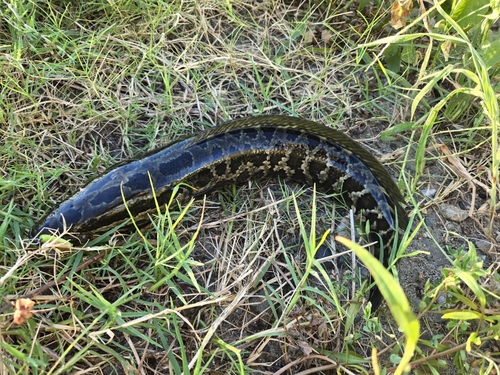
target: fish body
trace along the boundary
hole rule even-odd
[[[162,204],[168,201],[175,186],[182,183],[192,196],[200,196],[224,185],[245,183],[248,179],[283,178],[310,184],[316,184],[317,189],[329,193],[340,193],[344,202],[355,207],[369,219],[376,230],[395,230],[397,215],[400,228],[406,226],[407,218],[402,205],[404,201],[401,193],[384,167],[368,152],[345,134],[320,124],[300,118],[273,115],[251,117],[227,122],[195,136],[173,143],[138,160],[131,161],[114,168],[93,181],[46,216],[31,234],[35,235],[62,232],[67,228],[78,236],[86,236],[103,232],[118,225],[130,217],[123,200],[138,223],[146,222],[149,213],[155,210],[152,189],[154,185],[157,201]]]
[[[377,159],[347,135],[326,126],[300,118],[270,115],[245,118],[227,122],[194,136],[172,143],[141,158],[119,165],[93,181],[77,193],[50,212],[32,232],[33,239],[44,234],[62,233],[67,229],[78,238],[86,239],[120,225],[132,215],[137,224],[148,223],[149,214],[156,212],[154,195],[160,206],[168,202],[175,187],[182,183],[184,195],[200,196],[227,184],[241,184],[251,179],[282,178],[316,186],[319,191],[338,194],[339,199],[370,221],[370,229],[382,239],[383,245],[373,247],[373,255],[381,260],[387,266],[396,227],[405,228],[409,222],[403,206],[404,199],[390,175]],[[380,305],[382,298],[377,288],[372,288],[369,299],[374,310]]]

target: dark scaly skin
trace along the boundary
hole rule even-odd
[[[389,249],[396,226],[396,215],[399,227],[406,228],[407,216],[401,205],[404,201],[399,190],[386,170],[373,156],[345,134],[311,121],[287,116],[257,116],[230,121],[195,136],[173,143],[142,158],[117,167],[92,182],[49,214],[32,233],[35,237],[42,233],[63,232],[64,225],[79,237],[84,238],[109,230],[130,217],[123,202],[121,189],[136,222],[140,224],[148,220],[148,213],[154,212],[155,208],[148,171],[151,178],[159,204],[165,204],[170,198],[173,188],[181,182],[193,187],[184,189],[193,196],[203,195],[223,185],[243,183],[249,179],[279,177],[315,185],[319,191],[342,193],[342,199],[370,221],[371,228],[379,233],[384,241],[384,248]],[[383,260],[386,265],[389,257],[384,253]],[[379,256],[379,249],[374,255]]]

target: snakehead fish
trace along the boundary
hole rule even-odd
[[[87,238],[115,227],[129,218],[124,202],[138,224],[146,222],[155,208],[151,186],[155,188],[155,194],[160,205],[168,202],[174,187],[182,183],[191,195],[200,196],[226,184],[241,184],[249,179],[284,178],[316,186],[318,190],[328,193],[339,193],[343,202],[353,207],[370,222],[370,228],[380,234],[386,249],[390,246],[397,222],[399,227],[406,228],[407,216],[402,206],[404,202],[401,193],[389,174],[376,158],[345,134],[318,123],[295,117],[269,115],[251,117],[229,121],[199,134],[170,144],[144,157],[113,168],[57,207],[32,231],[32,237],[57,232],[61,233],[67,228],[78,237]],[[389,259],[386,253],[383,260]],[[379,249],[374,255],[379,256]]]

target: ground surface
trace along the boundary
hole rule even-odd
[[[97,251],[105,256],[87,269],[79,270],[36,298],[38,313],[20,329],[11,324],[12,310],[0,314],[0,353],[4,359],[0,373],[98,373],[187,373],[187,366],[208,373],[329,373],[342,364],[341,373],[360,373],[371,368],[371,347],[379,348],[381,366],[391,369],[397,363],[404,340],[384,305],[375,318],[363,317],[345,330],[331,286],[314,270],[298,304],[291,304],[307,263],[299,222],[302,217],[309,228],[313,210],[318,218],[318,240],[337,214],[339,227],[346,213],[333,214],[327,197],[312,210],[312,192],[303,187],[285,187],[276,182],[224,189],[189,208],[181,224],[158,223],[163,236],[153,229],[144,239],[136,234],[115,235],[84,250],[55,255],[51,246],[28,252],[22,242],[31,227],[57,203],[85,186],[85,181],[115,163],[230,119],[257,114],[284,114],[308,118],[342,130],[360,142],[386,165],[408,199],[408,212],[415,217],[413,228],[421,225],[405,252],[422,254],[399,258],[397,276],[417,315],[426,305],[431,309],[462,307],[451,294],[438,293],[436,305],[428,291],[444,280],[442,269],[451,267],[454,259],[466,259],[466,268],[475,266],[470,244],[475,244],[482,269],[496,271],[500,229],[497,215],[492,236],[486,236],[488,198],[482,186],[487,185],[487,166],[482,163],[490,149],[480,134],[477,148],[461,150],[449,139],[462,126],[444,121],[434,130],[424,174],[414,181],[414,156],[421,130],[415,128],[382,142],[382,131],[410,120],[411,97],[403,82],[384,74],[359,45],[394,32],[387,24],[387,7],[368,6],[358,11],[357,4],[321,6],[294,2],[202,2],[105,5],[101,6],[49,3],[9,9],[0,25],[1,38],[8,41],[2,64],[2,175],[5,192],[1,194],[3,249],[0,288],[4,302],[22,296],[73,270]],[[466,341],[437,313],[427,312],[420,316],[424,340],[432,344],[421,345],[417,360],[429,359],[441,374],[480,372],[476,351],[459,357],[437,355]],[[472,215],[457,223],[443,214],[443,202],[468,214],[473,201]],[[350,282],[334,286],[344,308],[353,297]],[[329,281],[350,274],[349,268],[326,270]],[[499,289],[494,277],[481,281],[493,292]],[[456,167],[462,165],[475,177],[470,183]],[[299,213],[295,209],[291,191],[300,191]],[[407,79],[415,78],[419,66],[408,65]],[[499,351],[490,339],[485,353]],[[429,367],[419,366],[414,373],[430,373]],[[172,221],[181,216],[174,203]],[[204,217],[200,233],[196,230],[202,213]],[[461,332],[475,327],[465,323]],[[463,294],[475,300],[466,287]],[[452,150],[448,159],[443,147]]]

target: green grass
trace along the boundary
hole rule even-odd
[[[170,203],[168,212],[160,211],[145,232],[110,233],[79,250],[51,242],[27,249],[28,230],[49,210],[113,164],[235,117],[265,113],[278,113],[305,117],[339,128],[359,140],[393,172],[409,200],[415,227],[405,232],[390,269],[401,284],[422,327],[410,364],[415,374],[486,374],[498,372],[498,263],[496,257],[499,228],[497,195],[500,154],[498,146],[498,46],[494,26],[499,10],[488,10],[489,1],[462,1],[460,9],[437,5],[427,14],[412,13],[406,27],[397,32],[388,27],[390,3],[374,2],[358,10],[357,4],[219,1],[128,1],[46,2],[11,0],[0,5],[0,295],[3,305],[56,280],[60,281],[35,297],[37,314],[20,326],[12,324],[13,308],[0,311],[0,374],[117,373],[163,374],[198,373],[304,373],[336,370],[355,373],[395,370],[407,351],[409,332],[384,309],[374,315],[362,306],[363,292],[352,293],[368,271],[345,268],[335,275],[313,256],[319,244],[338,246],[326,232],[338,228],[345,217],[331,206],[332,200],[299,187],[275,183],[228,188],[197,202]],[[445,220],[438,209],[443,201],[470,211],[471,217],[461,225]],[[428,185],[438,190],[432,199],[421,193]],[[478,240],[490,242],[491,250],[478,251]],[[99,253],[101,258],[82,268],[83,263]],[[388,298],[391,311],[398,307]]]

